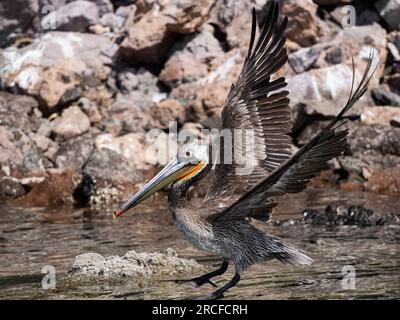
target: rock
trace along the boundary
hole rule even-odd
[[[396,94],[396,93],[385,90],[381,88],[375,88],[371,91],[373,99],[376,104],[376,105],[380,105],[385,106],[385,105],[390,106],[400,107],[400,95]]]
[[[286,31],[287,38],[303,47],[307,47],[316,44],[323,34],[324,27],[322,26],[323,22],[317,18],[316,12],[317,10],[317,5],[312,2],[312,0],[304,0],[298,1],[290,0],[284,2],[282,5],[282,13],[288,17],[288,25]]]
[[[207,76],[202,78],[195,82],[188,83],[184,83],[172,90],[170,94],[170,98],[176,99],[184,106],[187,111],[188,120],[195,122],[202,121],[208,118],[219,117],[221,110],[231,86],[236,80],[240,72],[244,57],[241,55],[241,51],[239,49],[228,52],[222,59],[217,59],[213,65],[212,70]]]
[[[34,206],[46,206],[59,205],[69,203],[69,204],[73,203],[73,199],[72,194],[81,179],[79,173],[72,171],[63,171],[59,169],[49,169],[46,173],[42,175],[42,179],[37,183],[32,183],[30,186],[31,189],[24,198],[24,202]]]
[[[100,19],[100,24],[104,26],[109,28],[114,32],[116,32],[121,29],[124,24],[125,20],[124,18],[113,13],[105,13]]]
[[[346,208],[332,204],[331,204],[326,207],[325,213],[322,213],[316,210],[310,209],[305,209],[303,212],[303,223],[317,225],[327,225],[331,224],[336,225],[355,225],[364,227],[371,226],[389,224],[398,224],[400,221],[399,215],[394,213],[385,213],[375,214],[372,210],[361,205],[353,205]]]
[[[27,31],[27,30],[31,25],[32,19],[36,16],[38,9],[38,0],[16,0],[14,1],[0,1],[0,48],[6,47],[8,45],[13,41],[15,37],[19,36]]]
[[[56,118],[52,123],[52,129],[56,135],[60,136],[63,139],[70,139],[78,136],[88,131],[90,127],[90,121],[86,114],[81,111],[79,107],[75,106],[71,106],[63,111],[61,117]]]
[[[7,164],[12,161],[14,163],[20,164],[22,160],[23,156],[21,152],[17,147],[14,142],[14,138],[12,134],[6,127],[0,126],[0,164]]]
[[[57,151],[54,156],[57,167],[63,170],[73,170],[79,172],[87,161],[94,147],[94,141],[90,137],[82,136],[77,138],[68,140],[64,142],[60,143],[59,149]]]
[[[386,31],[377,24],[362,26],[356,26],[349,28],[345,28],[341,30],[330,40],[325,42],[324,45],[325,50],[321,52],[318,60],[315,64],[316,67],[322,68],[327,67],[333,64],[344,63],[351,67],[353,57],[355,60],[356,67],[362,68],[360,71],[364,69],[365,65],[365,61],[368,57],[372,48],[377,49],[373,51],[375,58],[374,64],[378,62],[378,58],[380,58],[381,63],[376,72],[376,77],[373,78],[373,82],[377,84],[377,80],[383,76],[384,69],[384,65],[383,61],[386,61],[387,55],[387,50]],[[364,61],[364,65],[359,65],[360,61]]]
[[[23,196],[26,192],[23,186],[17,181],[11,178],[7,177],[3,177],[0,181],[0,198],[17,198]]]
[[[146,178],[155,173],[153,166],[148,163],[147,154],[147,148],[145,144],[144,134],[132,133],[118,137],[114,137],[110,134],[102,134],[97,137],[95,141],[95,147],[82,171],[92,177],[96,184],[96,189],[108,186],[115,186],[134,187],[139,183],[143,182]]]
[[[35,134],[33,139],[35,143],[35,145],[41,150],[39,151],[45,152],[49,147],[52,142],[52,140],[45,136],[39,134]]]
[[[147,11],[142,16],[139,21],[127,26],[128,35],[121,44],[119,52],[122,58],[131,64],[137,64],[141,63],[148,64],[161,65],[165,62],[166,56],[169,50],[173,45],[174,35],[178,33],[182,34],[193,33],[206,19],[213,4],[212,0],[203,0],[193,3],[177,0],[168,2],[162,6],[154,5]]]
[[[360,119],[362,123],[367,125],[376,124],[385,125],[389,126],[392,120],[396,121],[400,121],[400,107],[380,106],[378,107],[365,107],[361,115]]]
[[[31,97],[23,95],[15,95],[5,92],[0,91],[0,125],[12,128],[18,128],[27,132],[39,130],[39,126],[45,122],[42,118],[41,114],[38,110],[39,105],[36,100]]]
[[[137,22],[132,25],[128,30],[128,36],[123,41],[119,47],[119,54],[123,59],[131,64],[147,64],[162,65],[165,60],[166,55],[173,43],[173,36],[167,30],[167,24],[169,20],[166,16],[162,15],[154,11],[149,11]]]
[[[375,172],[388,168],[400,167],[400,129],[388,126],[375,125],[363,125],[353,126],[348,139],[349,143],[348,151],[345,156],[338,159],[342,169],[350,175],[354,174],[359,176],[366,180]]]
[[[399,18],[400,14],[400,1],[398,0],[380,0],[374,3],[375,7],[378,11],[383,20],[386,22],[391,29],[395,29],[400,30],[400,22]]]
[[[340,47],[334,47],[326,51],[326,53],[325,58],[324,58],[327,63],[332,64],[338,64],[344,61],[344,53],[342,48]]]
[[[100,125],[104,128],[106,132],[113,134],[115,136],[123,135],[127,133],[138,132],[144,132],[154,128],[154,120],[150,113],[150,108],[144,110],[138,107],[128,96],[122,95],[117,95],[115,101],[108,110]],[[146,100],[149,97],[143,96]],[[146,108],[148,105],[146,101],[146,103]]]
[[[208,75],[212,61],[223,56],[224,53],[218,41],[210,31],[203,31],[197,35],[188,37],[182,44],[178,44],[172,49],[173,53],[166,63],[165,66],[160,75],[160,80],[172,88],[180,84],[197,80]]]
[[[85,114],[89,117],[91,124],[97,124],[101,122],[102,118],[102,116],[96,103],[93,101],[85,97],[81,97],[77,103],[77,104],[80,109],[85,112]]]
[[[400,193],[400,167],[395,167],[391,168],[386,168],[382,170],[372,173],[368,180],[368,181],[365,185],[365,189],[368,191],[382,193],[388,192],[391,193]]]
[[[77,0],[66,4],[59,7],[56,11],[52,12],[48,15],[48,19],[56,21],[56,30],[64,31],[83,32],[87,31],[89,26],[98,23],[99,19],[99,12],[98,8],[95,3],[88,1],[81,0]]]
[[[163,11],[163,14],[171,19],[168,23],[167,26],[169,32],[184,34],[194,33],[206,20],[208,17],[211,9],[215,3],[213,0],[201,0],[194,2],[187,1],[173,0],[174,1],[169,1]]]
[[[118,74],[118,84],[122,92],[128,94],[127,99],[140,109],[143,110],[162,100],[167,96],[166,92],[163,92],[159,85],[159,81],[157,77],[147,70],[143,68],[137,69],[129,68],[122,71]]]
[[[87,1],[95,3],[95,4],[98,9],[99,15],[102,16],[105,14],[110,13],[111,13],[114,11],[114,7],[112,1],[110,0],[87,0]]]
[[[322,46],[312,46],[314,47],[300,49],[293,53],[289,54],[288,59],[289,62],[293,70],[297,73],[301,73],[310,69],[312,66],[317,60],[323,48]]]
[[[151,114],[156,123],[156,127],[162,129],[168,129],[172,121],[182,124],[184,123],[185,115],[185,111],[183,107],[177,100],[171,99],[166,99],[161,101],[158,105],[151,108]]]
[[[335,6],[341,4],[349,4],[353,2],[353,0],[313,0],[313,2],[319,5],[324,6]]]
[[[183,274],[190,274],[199,271],[204,271],[205,268],[197,263],[196,261],[179,258],[174,250],[169,248],[165,253],[137,253],[134,251],[129,251],[123,256],[112,256],[105,258],[99,254],[95,253],[88,253],[82,254],[76,257],[69,274],[75,277],[113,279],[137,278],[138,280],[142,280],[151,278]]]
[[[14,47],[8,48],[0,53],[0,75],[3,87],[18,92],[26,93],[35,97],[40,101],[42,110],[48,113],[54,112],[54,107],[76,99],[81,95],[81,87],[90,84],[91,79],[95,79],[95,83],[103,81],[108,77],[110,70],[107,65],[111,63],[115,43],[103,36],[68,32],[48,32],[34,41],[29,45],[19,49]]]
[[[289,96],[293,105],[303,104],[307,106],[301,110],[307,115],[335,116],[346,103],[351,85],[352,70],[350,66],[342,64],[332,66],[319,69],[313,69],[306,73],[298,74],[293,77],[288,79],[288,85],[286,89],[290,92]],[[362,109],[362,105],[374,105],[368,96],[363,96],[357,105],[350,110],[346,115],[359,115]],[[361,78],[361,71],[358,67],[356,70],[356,84]]]

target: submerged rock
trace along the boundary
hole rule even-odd
[[[300,222],[307,224],[318,225],[349,225],[368,226],[390,224],[400,224],[400,212],[394,213],[375,214],[374,211],[361,205],[354,205],[346,208],[332,204],[326,207],[325,212],[321,212],[311,209],[305,209],[303,212],[303,217]]]
[[[82,254],[76,257],[69,274],[74,277],[89,278],[114,279],[129,278],[148,279],[152,277],[168,276],[180,274],[190,274],[196,271],[203,270],[206,268],[199,264],[194,260],[190,260],[178,258],[177,254],[173,249],[168,248],[165,253],[138,253],[134,251],[129,251],[123,256],[111,256],[106,258],[97,253],[88,253]]]

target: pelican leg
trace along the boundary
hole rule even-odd
[[[233,287],[239,282],[240,278],[240,274],[236,272],[234,276],[231,280],[231,281],[219,289],[215,291],[208,295],[201,297],[195,299],[197,300],[213,300],[221,298],[225,297],[224,296],[224,292]]]
[[[212,286],[217,287],[210,279],[215,276],[222,275],[227,269],[229,264],[225,259],[221,264],[220,268],[214,271],[205,274],[201,276],[190,279],[182,279],[174,280],[175,282],[180,284],[185,283],[190,283],[194,284],[195,287],[199,287],[207,283],[211,284]]]

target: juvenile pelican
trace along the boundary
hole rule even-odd
[[[255,134],[255,149],[252,155],[255,166],[253,171],[248,175],[237,175],[235,170],[241,166],[238,162],[225,163],[223,158],[224,142],[220,147],[220,163],[216,165],[214,175],[206,195],[200,206],[195,206],[187,200],[186,195],[189,187],[209,173],[211,166],[210,148],[205,145],[190,143],[181,147],[176,157],[140,190],[134,195],[113,214],[116,218],[167,185],[172,184],[168,195],[168,199],[174,222],[192,244],[201,249],[215,253],[224,259],[219,269],[202,276],[180,282],[191,282],[198,286],[208,283],[216,287],[209,279],[225,272],[230,261],[235,266],[235,273],[231,281],[205,298],[212,299],[223,297],[224,292],[237,284],[243,271],[254,263],[275,258],[286,264],[299,265],[309,265],[313,260],[300,251],[276,237],[266,234],[251,224],[251,219],[269,222],[278,197],[286,193],[296,193],[302,191],[310,180],[327,167],[327,161],[342,154],[346,147],[348,131],[339,128],[341,118],[365,92],[369,81],[372,58],[371,54],[361,81],[354,92],[354,63],[353,67],[353,81],[349,98],[347,102],[334,120],[308,143],[292,155],[290,134],[291,128],[291,110],[289,105],[288,92],[282,89],[286,86],[285,78],[281,77],[272,80],[271,76],[287,62],[284,31],[287,23],[286,17],[279,22],[279,8],[277,3],[273,1],[266,18],[266,22],[259,32],[258,39],[255,43],[257,21],[254,9],[250,42],[248,52],[240,75],[236,83],[231,88],[222,111],[221,120],[221,128],[230,130],[241,129],[252,129]]]

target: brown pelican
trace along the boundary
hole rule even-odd
[[[114,218],[119,216],[167,185],[172,184],[168,196],[169,205],[176,226],[194,246],[221,256],[223,261],[219,269],[201,276],[178,282],[190,282],[198,286],[208,283],[216,287],[210,279],[225,272],[230,261],[234,264],[235,273],[231,281],[205,298],[210,299],[223,297],[224,292],[237,284],[243,271],[254,263],[275,258],[286,264],[299,265],[309,265],[312,259],[294,247],[273,236],[263,232],[252,225],[251,220],[269,221],[278,197],[286,193],[296,193],[302,191],[310,180],[327,167],[327,161],[342,154],[346,147],[348,131],[340,128],[339,122],[346,111],[350,109],[365,92],[372,75],[369,75],[373,56],[371,51],[366,69],[358,86],[354,92],[354,62],[353,66],[353,80],[348,101],[336,117],[318,134],[307,144],[292,155],[290,134],[291,128],[291,110],[289,105],[288,92],[282,89],[286,86],[285,78],[281,77],[272,80],[271,76],[287,62],[284,31],[287,23],[286,17],[280,21],[278,4],[273,1],[266,18],[266,22],[259,32],[258,39],[255,43],[257,21],[254,8],[250,42],[248,52],[242,70],[236,83],[232,85],[221,114],[221,127],[228,130],[243,129],[254,129],[256,150],[252,154],[255,166],[249,175],[237,175],[235,170],[240,166],[237,162],[225,163],[223,158],[224,142],[220,147],[220,161],[215,167],[215,172],[207,193],[201,205],[196,206],[186,199],[188,188],[207,174],[212,166],[209,146],[192,143],[186,144],[179,149],[177,156],[140,190],[134,195],[114,213]]]

